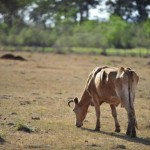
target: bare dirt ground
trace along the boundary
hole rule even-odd
[[[111,149],[146,150],[150,149],[150,59],[146,58],[109,57],[98,56],[67,54],[69,55],[62,55],[46,53],[12,52],[16,55],[20,55],[28,60],[26,61],[10,60],[0,59],[0,150],[19,150],[26,149],[24,150],[37,149],[45,150],[56,149],[90,149],[100,149],[107,150]],[[80,98],[87,78],[90,71],[95,67],[104,65],[132,67],[137,72],[140,77],[140,80],[138,85],[135,103],[136,114],[138,123],[137,138],[131,139],[125,135],[127,124],[127,115],[125,110],[118,105],[118,116],[121,127],[121,133],[114,133],[114,123],[108,103],[101,106],[101,132],[93,132],[95,125],[95,112],[93,107],[90,108],[82,129],[76,128],[74,124],[75,116],[71,108],[68,107],[67,102],[70,97],[78,97]],[[24,131],[18,131],[18,125],[27,125],[33,132],[29,133]],[[1,51],[0,56],[6,53]]]

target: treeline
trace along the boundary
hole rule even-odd
[[[145,21],[140,23],[129,22],[123,21],[120,17],[112,16],[109,21],[104,22],[94,21],[86,21],[81,24],[72,24],[65,22],[61,23],[55,27],[47,28],[42,27],[38,26],[25,26],[19,30],[17,25],[10,28],[5,24],[0,24],[0,45],[25,46],[29,46],[52,47],[89,47],[102,48],[104,49],[112,47],[117,48],[124,48],[126,49],[138,47],[150,48],[150,20]]]
[[[149,48],[150,38],[150,6],[150,1],[148,0],[140,1],[142,0],[125,0],[127,1],[119,0],[105,0],[105,5],[104,9],[108,11],[110,15],[110,19],[106,21],[97,19],[98,20],[89,20],[89,13],[90,8],[95,8],[103,4],[104,2],[103,0],[40,0],[0,0],[0,45],[9,46],[22,46],[55,47],[84,47],[101,48],[104,50],[108,48],[122,48],[126,49],[140,47]]]

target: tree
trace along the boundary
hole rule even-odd
[[[31,14],[31,18],[36,22],[42,23],[45,24],[49,19],[49,21],[51,20],[55,22],[56,24],[61,22],[62,21],[67,21],[71,23],[71,22],[75,23],[75,22],[79,21],[80,23],[86,20],[88,20],[89,15],[89,11],[90,7],[95,7],[99,4],[99,0],[43,0],[39,0],[35,2],[37,6]]]
[[[35,0],[0,0],[0,14],[3,16],[4,22],[8,24],[10,28],[11,26],[12,28],[12,26],[14,22],[14,21],[18,19],[20,21],[18,22],[23,22],[23,17],[22,19],[19,13],[19,11],[25,7],[26,6],[32,3]]]
[[[115,15],[119,16],[126,20],[139,21],[145,21],[147,19],[150,12],[149,5],[150,7],[150,1],[148,0],[131,0],[133,1],[129,0],[107,0],[106,3],[106,4],[108,7],[110,12]]]

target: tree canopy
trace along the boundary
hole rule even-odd
[[[41,24],[45,25],[48,21],[50,22],[57,23],[61,21],[66,21],[74,23],[80,22],[81,23],[88,20],[89,18],[89,12],[90,8],[95,8],[99,5],[101,5],[104,0],[20,0],[0,0],[0,13],[3,20],[6,23],[10,26],[12,26],[15,21],[17,20],[23,23],[24,19],[24,18],[29,17],[35,24]],[[111,14],[109,15],[115,15],[119,16],[123,19],[129,21],[135,21],[135,22],[147,20],[150,15],[150,1],[148,0],[125,0],[127,1],[121,0],[105,0],[106,5],[105,9]],[[28,16],[27,15],[26,17],[27,13],[28,11]]]
[[[107,0],[106,4],[109,8],[111,14],[114,14],[121,17],[126,20],[139,21],[144,21],[149,18],[150,12],[150,1],[148,0],[131,0],[133,1],[129,0]]]

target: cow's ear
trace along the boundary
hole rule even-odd
[[[78,104],[78,99],[77,96],[74,100],[75,104]]]

